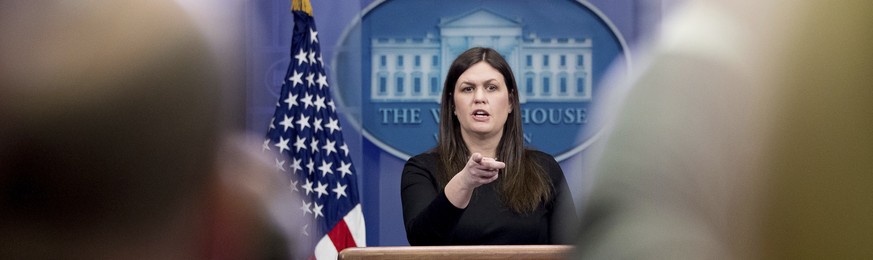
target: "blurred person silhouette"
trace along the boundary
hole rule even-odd
[[[873,108],[873,89],[869,89],[873,56],[869,46],[871,17],[863,12],[873,7],[869,1],[817,2],[688,1],[665,22],[663,30],[627,84],[632,87],[622,101],[597,168],[597,182],[584,208],[581,231],[574,256],[581,259],[801,259],[806,258],[871,259],[871,213],[873,154]]]
[[[223,129],[220,107],[220,70],[202,35],[174,1],[5,1],[0,4],[0,124],[0,237],[0,259],[232,259],[291,258],[286,235],[271,219],[271,204],[266,198],[274,198],[284,192],[269,183],[275,183],[261,159],[236,142]]]
[[[768,2],[702,0],[686,1],[666,16],[660,32],[642,49],[630,77],[620,84],[628,87],[626,93],[608,101],[612,118],[601,156],[595,167],[595,185],[584,203],[576,256],[583,259],[712,259],[753,257],[757,249],[756,218],[763,168],[768,149],[766,142],[770,129],[769,121],[775,105],[773,88],[768,86],[767,79],[772,67],[770,59],[780,43],[792,6],[780,6],[781,1]]]
[[[571,244],[568,231],[575,230],[576,215],[571,195],[561,168],[552,156],[523,146],[519,94],[511,68],[498,52],[489,48],[474,47],[460,54],[451,65],[447,74],[440,106],[440,127],[437,147],[429,151],[410,158],[405,165],[401,179],[401,196],[407,237],[411,245],[545,244]]]

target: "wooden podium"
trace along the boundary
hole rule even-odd
[[[509,258],[516,259],[566,259],[573,247],[568,245],[501,245],[499,246],[414,246],[349,248],[342,250],[339,254],[338,259],[347,260],[390,259],[450,259],[454,260],[469,259],[505,259]]]

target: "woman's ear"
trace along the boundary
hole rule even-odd
[[[517,104],[515,104],[518,99],[519,98],[514,98],[515,92],[514,90],[510,89],[509,94],[509,103],[510,107],[509,112],[508,114],[512,114],[513,109],[511,108],[516,105]]]

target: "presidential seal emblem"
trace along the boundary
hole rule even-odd
[[[360,129],[362,134],[385,151],[403,159],[431,148],[436,144],[440,96],[447,67],[456,56],[473,46],[490,47],[500,52],[512,67],[519,88],[525,141],[527,145],[551,154],[560,161],[580,152],[597,137],[602,125],[590,119],[594,102],[608,86],[599,85],[607,69],[615,59],[628,59],[626,43],[611,22],[589,3],[577,1],[518,1],[478,2],[450,0],[446,1],[380,1],[372,4],[346,29],[335,51],[333,66],[336,96],[343,105],[361,114],[351,116],[352,125]]]

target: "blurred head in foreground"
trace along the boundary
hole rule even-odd
[[[220,182],[218,159],[223,136],[220,123],[219,71],[201,34],[174,1],[4,1],[0,6],[0,107],[0,232],[0,258],[15,259],[52,258],[113,259],[157,259],[244,258],[259,257],[252,252],[263,252],[258,241],[268,229],[244,194]]]
[[[621,106],[597,170],[597,182],[585,210],[576,254],[583,259],[649,258],[662,259],[868,259],[873,257],[872,234],[873,162],[873,90],[870,86],[873,58],[871,16],[863,11],[873,8],[871,1],[809,2],[767,1],[690,1],[666,19],[663,31],[628,83],[632,87]]]

